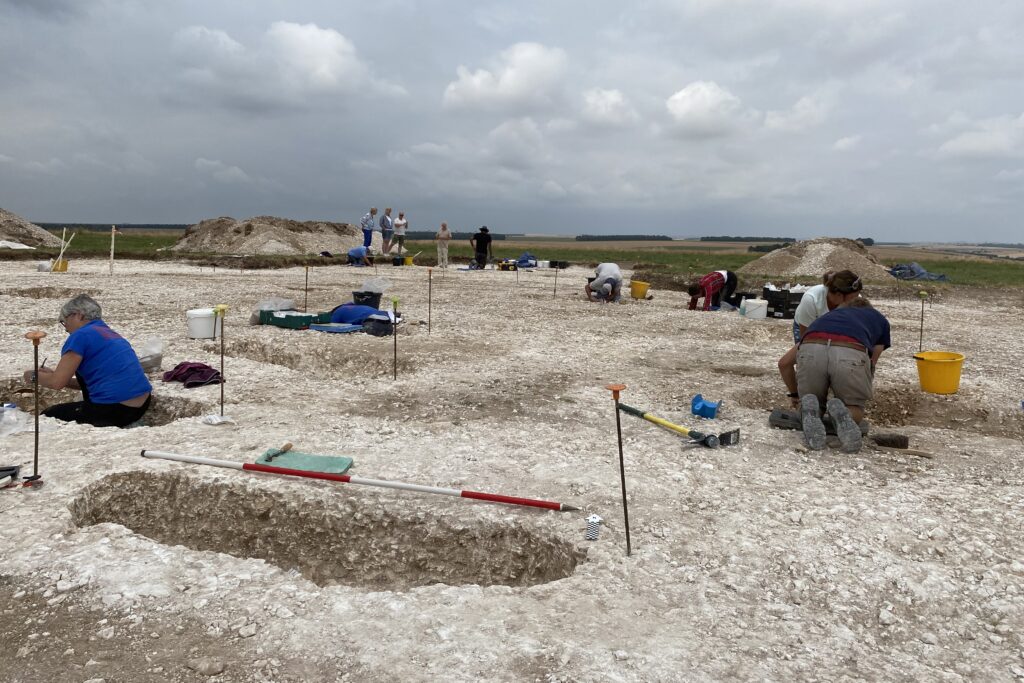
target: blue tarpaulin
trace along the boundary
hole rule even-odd
[[[948,281],[947,275],[941,274],[937,274],[931,273],[915,262],[908,264],[897,264],[889,270],[890,274],[899,279],[908,280]]]

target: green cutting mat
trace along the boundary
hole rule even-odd
[[[306,453],[290,450],[271,459],[268,458],[279,449],[270,449],[257,459],[256,463],[305,471],[339,474],[345,473],[353,464],[353,459],[345,456],[329,456]]]

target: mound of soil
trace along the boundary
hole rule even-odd
[[[317,221],[299,221],[269,216],[259,216],[241,220],[225,217],[205,220],[189,227],[171,250],[180,251],[231,254],[291,255],[316,254],[323,251],[342,253],[361,243],[361,231],[351,224]]]
[[[819,238],[813,240],[801,241],[787,247],[771,252],[760,258],[745,265],[736,272],[741,274],[766,276],[772,278],[810,276],[818,279],[825,271],[851,270],[865,280],[877,281],[881,280],[890,281],[893,277],[859,241],[841,238]]]
[[[59,239],[40,227],[12,213],[0,208],[0,240],[17,242],[31,247],[50,246],[60,247],[61,243]]]

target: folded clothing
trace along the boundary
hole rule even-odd
[[[219,371],[211,366],[197,362],[181,362],[171,370],[163,373],[163,382],[182,382],[185,388],[193,388],[213,384],[219,384],[224,381]]]

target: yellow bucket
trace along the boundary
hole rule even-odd
[[[931,352],[921,352],[914,355],[917,365],[921,388],[925,392],[937,394],[953,394],[958,391],[961,375],[962,364],[966,356],[959,353],[930,351]]]
[[[647,295],[650,283],[635,280],[631,280],[630,285],[630,293],[632,298],[637,299],[645,299]]]
[[[51,272],[67,272],[69,261],[66,259],[59,259],[54,262]]]
[[[410,266],[414,265],[414,257],[412,256],[406,256],[402,257],[404,258],[403,262],[405,266]]]

